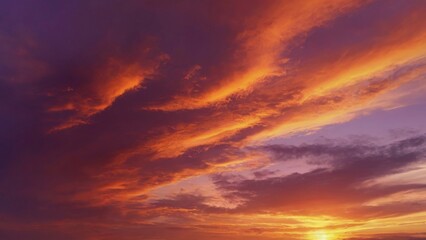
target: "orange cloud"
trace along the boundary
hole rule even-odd
[[[136,62],[128,63],[116,58],[110,58],[103,64],[98,67],[89,82],[82,87],[75,89],[71,87],[68,89],[67,100],[65,103],[48,108],[50,112],[56,112],[69,111],[74,112],[73,116],[63,123],[49,130],[52,132],[62,130],[78,125],[87,123],[91,116],[100,112],[111,106],[116,99],[127,92],[139,88],[145,79],[154,75],[161,64],[169,58],[166,54],[156,56],[156,59],[148,59],[142,62]]]
[[[169,3],[154,1],[132,3],[131,7],[121,7],[116,16],[116,3],[110,12],[105,5],[88,3],[105,19],[94,36],[74,39],[83,43],[56,55],[47,45],[48,54],[38,54],[53,67],[47,79],[7,93],[5,116],[14,115],[4,123],[8,134],[19,132],[18,137],[6,138],[5,165],[5,184],[0,184],[5,195],[0,219],[8,219],[15,214],[22,219],[35,217],[34,222],[52,221],[39,228],[62,226],[61,231],[86,230],[77,239],[170,239],[277,239],[344,238],[354,236],[420,232],[424,222],[424,164],[414,165],[417,169],[403,168],[407,164],[423,161],[424,151],[415,144],[424,144],[424,137],[386,146],[337,146],[310,145],[283,147],[262,145],[273,138],[278,142],[295,133],[308,133],[329,125],[343,123],[376,110],[396,108],[411,103],[400,100],[407,96],[425,94],[424,77],[426,73],[426,28],[423,3],[411,2],[398,9],[393,6],[386,9],[383,2],[333,1],[315,0],[310,2],[294,1],[259,1],[224,3],[214,1]],[[31,73],[38,79],[46,73],[43,64],[32,60],[31,43],[24,43],[22,49],[0,35],[1,51],[12,57],[10,66],[23,70],[23,75],[13,73],[19,85]],[[34,137],[19,128],[28,116],[37,123],[27,123],[27,130],[46,120],[54,121],[53,134]],[[166,49],[173,60],[161,67],[170,58],[137,40],[154,36],[159,49]],[[0,228],[20,230],[13,220],[0,224]],[[80,55],[81,49],[91,49],[100,44],[96,51]],[[97,45],[100,36],[109,36],[110,40]],[[89,125],[70,131],[60,131],[84,124]],[[7,57],[0,60],[9,71]],[[71,33],[57,34],[62,41]],[[109,233],[101,236],[93,235],[105,230]],[[57,39],[48,33],[43,39]],[[56,43],[55,50],[63,47],[62,43]]]
[[[195,97],[177,96],[170,102],[162,105],[149,108],[154,109],[170,111],[185,109],[195,109],[209,106],[226,101],[230,97],[236,94],[243,94],[250,91],[260,82],[269,78],[285,75],[285,70],[280,65],[284,60],[280,59],[280,55],[288,46],[295,37],[307,32],[311,29],[321,25],[341,14],[360,5],[360,2],[334,1],[333,2],[318,0],[307,3],[298,1],[282,2],[269,2],[271,6],[265,7],[264,11],[255,18],[248,18],[248,20],[241,20],[244,25],[235,40],[239,46],[232,61],[226,67],[230,73],[217,82],[210,88],[204,89]]]
[[[298,105],[293,105],[286,115],[278,115],[269,119],[264,120],[268,127],[248,138],[253,141],[259,141],[275,137],[290,135],[299,132],[307,132],[312,131],[327,125],[345,122],[350,120],[360,115],[366,114],[370,111],[395,107],[401,105],[398,101],[402,96],[409,94],[410,92],[400,93],[392,98],[392,90],[396,89],[408,82],[415,80],[426,72],[426,65],[422,65],[412,67],[400,74],[389,73],[378,80],[373,78],[363,79],[363,82],[346,87],[342,86],[337,91],[331,92],[327,95],[323,96],[312,97],[308,100],[304,100]],[[391,94],[387,99],[382,98],[387,94]]]

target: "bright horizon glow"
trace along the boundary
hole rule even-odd
[[[335,240],[337,239],[335,235],[335,234],[332,233],[326,230],[319,230],[309,233],[308,238],[308,240]]]

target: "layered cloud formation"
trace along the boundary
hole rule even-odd
[[[0,239],[79,239],[96,240],[173,239],[424,239],[426,211],[426,104],[425,100],[426,42],[425,2],[421,1],[202,1],[74,1],[66,2],[2,1],[0,8]]]

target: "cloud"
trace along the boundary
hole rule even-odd
[[[218,103],[225,102],[234,95],[250,91],[254,87],[260,82],[271,77],[282,76],[285,71],[280,65],[280,57],[279,53],[285,50],[294,38],[307,32],[313,28],[320,26],[328,21],[345,12],[357,7],[361,3],[339,1],[331,3],[326,1],[317,1],[307,4],[295,1],[286,3],[278,2],[270,2],[259,9],[257,18],[252,18],[238,19],[238,14],[233,13],[232,17],[227,16],[232,22],[241,21],[240,29],[234,40],[237,44],[233,58],[227,60],[227,65],[224,66],[228,73],[217,80],[214,86],[209,87],[193,96],[184,96],[178,95],[174,97],[172,101],[159,106],[151,107],[151,109],[156,109],[170,111],[184,109],[193,109],[207,107]]]
[[[228,221],[241,221],[241,229],[246,227],[249,219],[255,219],[259,226],[256,231],[267,239],[272,238],[281,231],[282,227],[275,229],[276,224],[283,224],[286,218],[293,219],[300,222],[300,228],[294,223],[288,223],[293,228],[283,230],[289,234],[293,232],[298,240],[304,232],[323,228],[334,229],[336,236],[352,236],[371,228],[378,229],[385,224],[400,229],[397,225],[403,222],[416,228],[420,227],[418,221],[426,206],[422,201],[414,203],[397,196],[398,194],[407,195],[407,199],[413,199],[406,194],[421,194],[426,187],[425,183],[409,184],[404,183],[379,186],[364,185],[365,181],[378,178],[396,173],[413,164],[424,162],[426,137],[420,135],[415,137],[409,138],[384,145],[364,144],[357,142],[341,142],[337,141],[320,144],[305,144],[297,146],[279,145],[271,145],[261,146],[251,150],[269,152],[272,162],[285,162],[294,159],[311,158],[310,164],[317,165],[317,169],[304,173],[296,173],[282,176],[270,175],[262,175],[251,178],[246,175],[227,173],[213,175],[213,180],[225,198],[230,202],[239,201],[233,208],[225,208],[221,206],[212,206],[208,204],[210,197],[193,193],[178,194],[154,201],[151,206],[160,207],[169,211],[177,210],[182,211],[190,211],[185,216],[200,216],[203,221],[207,221],[211,224],[222,224]],[[324,169],[322,164],[315,160],[319,158],[328,162],[328,167]],[[316,216],[329,216],[330,220],[314,220]],[[222,220],[216,222],[212,221],[213,215]],[[400,200],[385,201],[393,196]],[[273,216],[280,218],[278,222],[274,221]],[[398,234],[389,233],[390,238]],[[262,224],[266,224],[267,228],[261,228]],[[392,231],[390,227],[382,231]]]
[[[360,117],[371,124],[358,126],[367,132],[371,126],[384,132],[389,127],[404,128],[412,124],[398,118],[381,125],[386,116],[396,116],[399,111],[386,115],[382,112],[414,104],[421,106],[403,113],[415,122],[423,109],[425,69],[425,5],[422,1],[356,2],[318,0],[307,3],[296,1],[132,1],[74,1],[65,3],[4,0],[0,5],[0,197],[0,238],[11,239],[154,239],[303,239],[312,231],[328,230],[335,234],[413,234],[424,226],[424,151],[425,141],[423,125],[406,133],[395,131],[391,138],[415,137],[401,141],[374,143],[380,136],[352,141],[332,140],[318,143],[292,144],[295,135],[303,141],[319,129],[338,124],[348,132],[356,132],[348,122]],[[330,127],[328,132],[341,134],[338,129]]]
[[[115,99],[129,91],[138,89],[144,80],[153,76],[157,71],[161,63],[168,59],[167,55],[162,54],[150,59],[150,47],[141,48],[139,59],[128,62],[115,58],[111,56],[93,70],[93,73],[89,72],[86,76],[81,77],[88,79],[83,85],[76,88],[69,86],[65,92],[59,93],[50,93],[50,96],[59,95],[55,96],[59,101],[64,103],[49,108],[48,112],[74,112],[70,119],[63,123],[51,129],[51,132],[62,130],[78,125],[87,123],[88,119],[93,115],[102,111],[112,105]]]
[[[363,183],[368,180],[374,179],[400,171],[404,167],[423,160],[425,152],[424,145],[426,139],[424,135],[407,139],[386,146],[364,145],[317,145],[283,146],[273,145],[260,148],[273,153],[275,161],[286,161],[292,158],[310,157],[314,159],[312,164],[316,164],[315,159],[322,155],[329,156],[330,168],[319,168],[310,172],[301,174],[295,173],[287,176],[262,179],[228,180],[226,175],[219,175],[214,178],[218,186],[222,188],[229,197],[246,199],[246,203],[237,208],[236,211],[263,212],[261,211],[289,212],[307,214],[327,214],[331,215],[348,214],[350,218],[362,213],[362,218],[380,215],[404,213],[404,207],[400,207],[398,211],[388,209],[383,212],[379,209],[370,208],[371,213],[359,207],[365,202],[399,192],[424,188],[425,184],[406,184],[402,183],[394,185],[364,187]],[[418,211],[424,207],[420,205],[410,211]]]

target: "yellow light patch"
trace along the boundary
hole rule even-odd
[[[319,230],[310,233],[308,239],[311,240],[333,240],[338,239],[334,236],[336,235],[325,230]]]

